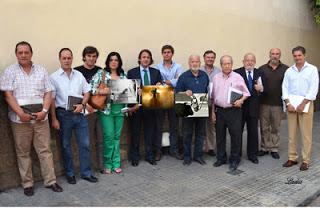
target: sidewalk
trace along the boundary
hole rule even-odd
[[[299,171],[299,165],[284,169],[281,164],[287,160],[287,120],[282,120],[280,152],[280,160],[275,160],[269,155],[259,158],[259,165],[254,164],[246,159],[244,142],[243,158],[239,167],[242,172],[238,175],[232,175],[228,173],[228,164],[218,168],[211,166],[216,159],[208,156],[204,157],[208,165],[202,166],[197,163],[193,163],[188,167],[183,166],[182,162],[165,155],[157,166],[152,166],[143,161],[136,168],[126,163],[122,174],[118,175],[114,174],[107,176],[99,174],[99,184],[91,184],[83,180],[78,179],[76,185],[68,185],[64,177],[60,177],[58,181],[64,189],[64,193],[55,193],[43,187],[43,183],[37,183],[35,187],[35,194],[32,198],[24,196],[22,188],[12,189],[0,193],[0,206],[297,206],[306,204],[320,193],[320,112],[316,112],[314,119],[313,147],[312,162],[308,171],[303,172]],[[296,181],[302,181],[302,184],[286,184],[288,177]]]

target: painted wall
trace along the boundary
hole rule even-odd
[[[258,66],[268,61],[268,52],[271,47],[278,47],[282,49],[283,55],[282,62],[292,65],[291,50],[295,45],[302,45],[306,47],[310,62],[320,66],[320,29],[314,24],[308,0],[208,0],[67,0],[0,0],[0,73],[7,66],[15,61],[14,47],[17,42],[23,40],[29,41],[32,45],[34,50],[34,62],[42,64],[51,72],[55,71],[59,66],[58,57],[58,50],[63,47],[70,47],[74,53],[74,66],[82,64],[81,57],[82,49],[88,45],[94,45],[102,52],[97,64],[103,66],[107,53],[114,50],[120,52],[124,60],[125,71],[137,65],[137,56],[139,51],[144,48],[149,48],[153,53],[156,64],[161,60],[160,50],[162,45],[171,44],[176,48],[175,60],[187,68],[187,58],[192,53],[203,55],[204,50],[211,49],[216,51],[219,57],[224,54],[229,54],[233,56],[235,62],[234,67],[240,67],[244,52],[255,52]]]

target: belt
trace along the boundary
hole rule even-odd
[[[217,109],[226,110],[233,110],[240,109],[242,108],[232,107],[224,107],[226,108],[215,105],[216,110]]]
[[[56,110],[62,110],[66,111],[66,109],[62,107],[57,107]]]

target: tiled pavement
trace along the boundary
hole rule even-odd
[[[320,193],[320,113],[318,112],[314,119],[314,134],[312,161],[310,169],[304,172],[299,171],[299,166],[283,169],[282,164],[287,158],[287,125],[286,120],[283,121],[281,131],[280,160],[272,159],[270,155],[261,157],[257,166],[246,159],[245,152],[239,168],[242,172],[236,176],[228,173],[228,164],[218,168],[211,166],[215,159],[206,155],[207,165],[202,166],[197,163],[193,163],[188,167],[183,166],[181,162],[165,155],[157,166],[152,166],[143,161],[136,168],[126,163],[123,173],[119,175],[114,174],[107,176],[98,174],[99,184],[91,184],[82,180],[78,180],[76,185],[69,185],[63,177],[59,177],[59,182],[64,188],[64,193],[55,193],[43,187],[42,183],[37,183],[34,197],[24,197],[22,188],[6,190],[0,194],[0,206],[293,206],[304,205]],[[286,184],[288,178],[292,178],[296,181],[302,180],[302,184]]]

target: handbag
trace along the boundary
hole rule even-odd
[[[88,102],[89,104],[89,105],[98,110],[103,110],[105,108],[107,97],[107,95],[95,94],[96,95],[91,95]],[[104,71],[98,87],[98,90],[101,90],[107,88],[107,86],[104,81],[105,81],[105,71]]]

